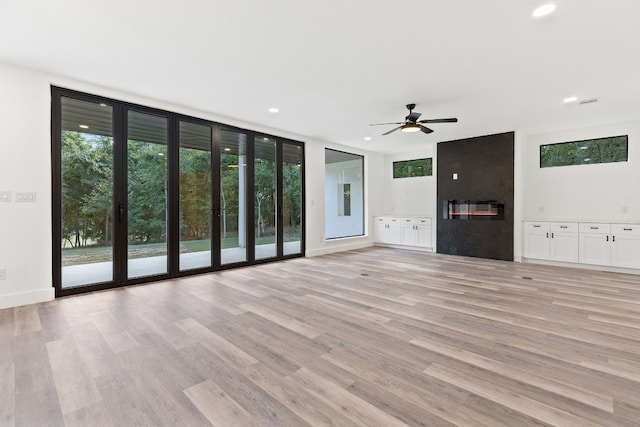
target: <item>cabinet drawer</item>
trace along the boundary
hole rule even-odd
[[[610,234],[611,229],[611,225],[606,223],[580,223],[580,233],[608,234]]]
[[[526,222],[525,225],[525,231],[528,232],[548,232],[550,229],[550,224],[545,222]]]
[[[579,227],[578,223],[553,223],[550,228],[552,232],[567,232],[576,233],[579,231]]]
[[[640,236],[640,225],[622,224],[611,224],[611,234],[620,236],[624,235],[635,236]]]
[[[415,223],[418,225],[431,225],[431,218],[425,217],[423,218],[415,218]]]

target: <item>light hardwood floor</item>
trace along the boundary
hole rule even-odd
[[[131,425],[220,426],[455,426],[640,426],[640,276],[456,257],[382,248],[370,249],[294,260],[61,299],[52,302],[0,311],[0,426],[127,426]]]

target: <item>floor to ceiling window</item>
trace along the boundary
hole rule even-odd
[[[113,237],[113,165],[114,161],[113,144],[113,108],[105,103],[66,98],[60,98],[60,116],[59,145],[57,149],[59,178],[58,186],[61,196],[60,208],[58,212],[58,237],[56,243],[60,248],[61,284],[63,288],[113,281],[113,273],[114,242]]]
[[[247,135],[240,132],[222,129],[221,133],[220,190],[220,220],[221,264],[229,264],[243,262],[247,260],[247,172]]]
[[[255,253],[256,259],[262,259],[277,256],[277,222],[276,201],[277,197],[276,142],[268,137],[256,136],[254,147],[254,168],[255,236]]]
[[[325,237],[329,239],[364,235],[364,156],[334,150],[326,148],[325,153]]]
[[[283,251],[285,255],[301,253],[302,233],[303,201],[303,186],[302,175],[303,149],[302,145],[287,144],[283,146],[282,165],[283,179],[282,177],[283,189],[283,201],[282,205],[283,217],[282,223],[283,233]]]
[[[57,296],[246,265],[304,254],[304,214],[303,209],[304,147],[301,143],[160,110],[54,87],[52,91],[52,144],[53,194],[52,213],[54,225],[53,278]]]
[[[180,142],[179,159],[180,179],[179,183],[180,223],[180,255],[179,264],[181,270],[210,267],[212,263],[212,177],[212,130],[210,126],[180,121],[179,128],[179,138]]]

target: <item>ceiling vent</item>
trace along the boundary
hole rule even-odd
[[[598,102],[598,98],[589,98],[591,99],[586,99],[579,102],[580,105],[588,104],[592,103],[596,103]]]

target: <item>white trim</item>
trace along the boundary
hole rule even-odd
[[[327,247],[311,250],[307,250],[305,256],[309,257],[318,256],[339,252],[361,249],[374,246],[371,240],[361,242],[351,243],[335,246]]]
[[[25,305],[51,301],[55,299],[55,291],[53,287],[34,291],[9,294],[0,296],[0,309],[15,307]]]
[[[571,263],[548,260],[544,260],[522,257],[522,263],[541,264],[541,265],[565,267],[597,271],[619,273],[625,274],[640,275],[640,270],[636,269],[612,266],[608,265],[600,265],[576,263]]]

